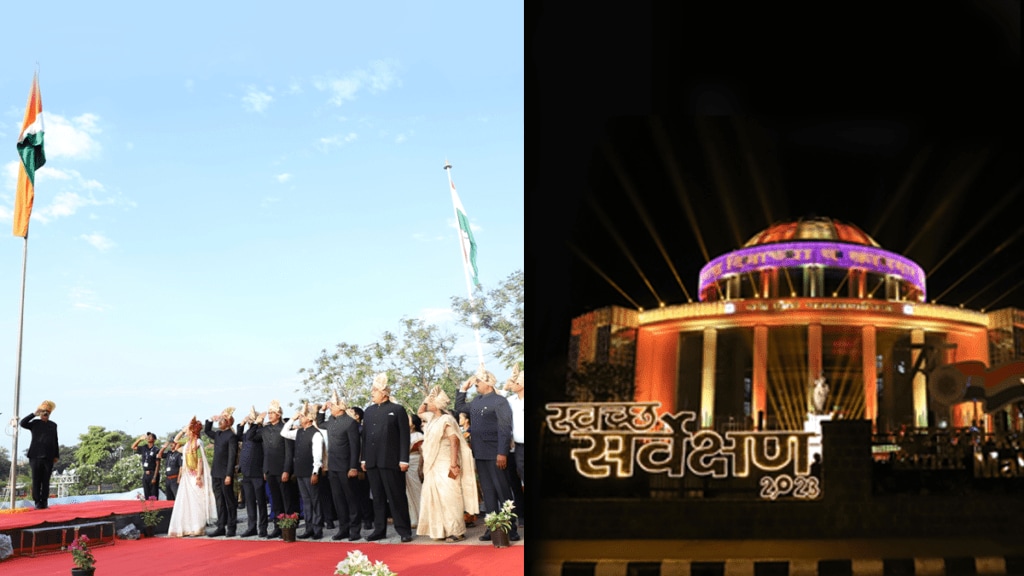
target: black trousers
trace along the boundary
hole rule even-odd
[[[406,489],[405,473],[397,469],[383,468],[367,468],[367,475],[369,480],[374,512],[374,535],[385,535],[387,527],[387,512],[389,504],[395,530],[400,536],[412,536],[411,526]]]
[[[143,495],[147,500],[151,497],[159,498],[159,474],[155,471],[148,471],[143,474],[142,482],[143,486]],[[157,482],[153,484],[154,475],[156,475]]]
[[[258,529],[260,535],[266,534],[268,522],[267,502],[264,484],[266,484],[261,475],[252,477],[244,477],[242,481],[242,489],[247,513],[248,523],[248,530]]]
[[[226,528],[228,534],[234,534],[237,527],[237,502],[233,485],[224,485],[225,478],[212,477],[212,481],[214,485],[213,490],[218,514],[217,523],[218,528]]]
[[[365,472],[363,472],[363,479],[354,479],[355,495],[357,502],[357,507],[358,519],[360,523],[372,523],[374,518],[373,510],[370,495],[369,481]]]
[[[37,508],[43,508],[47,507],[50,487],[50,480],[54,463],[52,458],[30,458],[30,467],[32,475],[31,491],[33,500]]]
[[[322,522],[324,523],[337,521],[338,519],[333,499],[332,487],[328,479],[330,473],[322,471],[319,476],[318,488]]]
[[[311,482],[311,477],[299,477],[297,480],[299,490],[303,504],[303,511],[305,526],[304,534],[322,536],[322,529],[321,525],[322,519],[319,496],[319,485],[314,485]],[[318,484],[320,481],[318,477]]]
[[[175,500],[179,489],[179,485],[177,477],[173,478],[165,477],[165,492],[168,500],[173,501]]]
[[[361,524],[356,493],[356,479],[347,477],[348,471],[336,471],[332,469],[327,473],[338,523],[339,532],[351,536],[360,536]]]
[[[492,512],[498,511],[504,501],[513,499],[513,494],[509,484],[507,471],[497,468],[495,460],[489,460],[475,459],[476,466],[487,511]],[[518,534],[518,523],[513,521],[511,534]],[[486,530],[484,534],[489,534],[490,530]]]

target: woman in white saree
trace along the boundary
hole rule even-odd
[[[461,432],[455,419],[445,410],[450,400],[439,386],[435,385],[419,409],[424,425],[421,466],[424,472],[421,495],[417,534],[450,542],[457,542],[465,539],[466,530],[464,512],[475,514],[479,512],[475,465],[470,448],[462,439]]]
[[[179,478],[179,491],[174,504],[169,524],[168,535],[173,537],[192,536],[206,536],[206,525],[216,523],[216,505],[212,487],[210,468],[200,438],[203,426],[193,417],[187,428],[178,434],[175,440],[184,456]],[[181,436],[187,433],[188,438],[184,444],[180,444]]]

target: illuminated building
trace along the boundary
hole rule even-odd
[[[924,271],[913,261],[884,249],[855,225],[817,217],[774,225],[751,238],[742,248],[713,259],[699,272],[699,303],[681,304],[640,311],[611,306],[574,318],[571,331],[570,366],[575,368],[583,361],[634,364],[636,402],[660,401],[663,411],[693,411],[699,415],[699,426],[720,429],[803,429],[813,406],[814,379],[823,374],[829,386],[825,411],[838,418],[871,420],[878,432],[923,426],[968,427],[976,420],[991,428],[993,419],[973,402],[950,401],[950,396],[929,392],[927,374],[943,365],[973,361],[988,364],[1020,358],[1024,341],[1024,315],[1017,309],[991,313],[927,303]],[[1014,427],[1020,427],[1019,408],[1011,415]]]

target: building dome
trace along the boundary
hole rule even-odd
[[[754,236],[744,244],[744,248],[755,246],[789,241],[816,240],[850,243],[876,247],[881,247],[873,238],[855,225],[830,218],[814,217],[790,222],[783,222],[774,224]]]

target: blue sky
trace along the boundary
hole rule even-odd
[[[459,350],[475,365],[473,332],[458,328],[449,309],[451,295],[467,296],[443,160],[452,162],[452,177],[475,231],[481,282],[486,290],[523,266],[523,4],[321,3],[297,13],[277,3],[153,5],[144,3],[111,8],[68,2],[41,17],[36,6],[12,6],[6,20],[31,24],[8,27],[0,74],[0,141],[9,143],[8,158],[0,163],[0,253],[0,421],[12,419],[23,242],[10,231],[17,163],[15,145],[37,61],[44,114],[47,163],[37,174],[35,206],[30,224],[19,417],[31,412],[44,398],[53,400],[62,443],[72,445],[91,423],[140,435],[147,430],[160,434],[233,405],[265,407],[271,399],[296,401],[297,371],[339,342],[369,344],[386,330],[399,331],[401,317],[423,318],[461,336]],[[502,381],[508,373],[489,357],[488,366]]]

